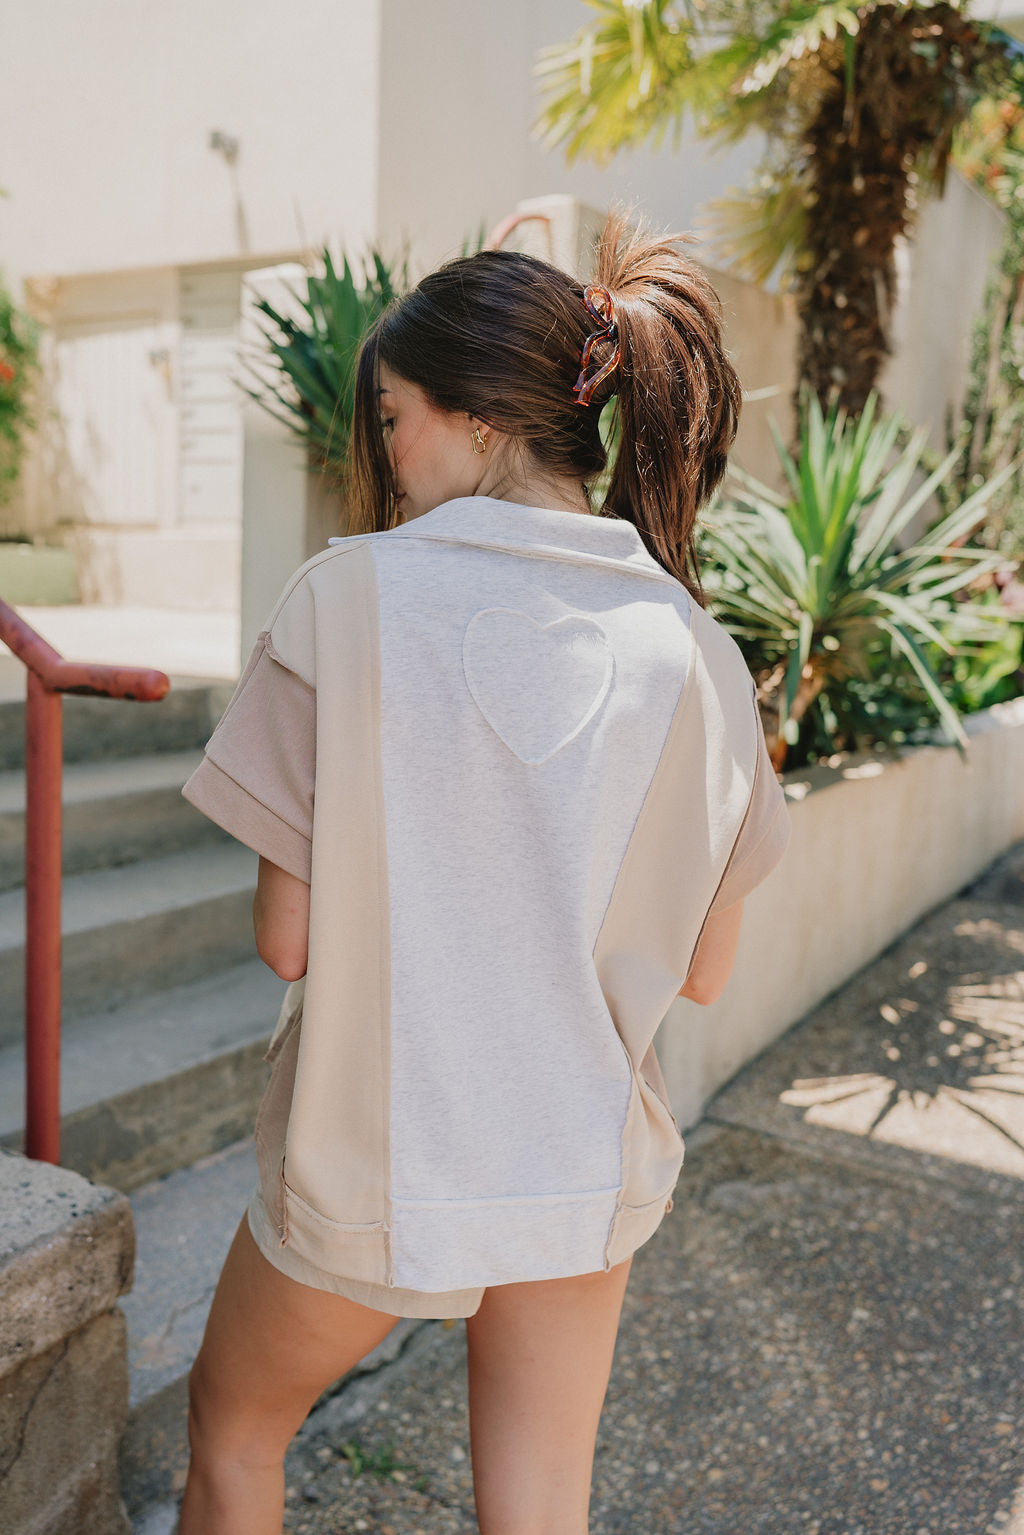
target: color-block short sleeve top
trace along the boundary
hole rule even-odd
[[[337,539],[289,578],[183,795],[250,847],[311,885],[307,975],[289,989],[276,1035],[299,1026],[285,1148],[264,1178],[264,1197],[284,1241],[319,1269],[373,1282],[431,1292],[589,1272],[622,1261],[655,1230],[670,1202],[685,1152],[653,1048],[653,1036],[687,975],[708,914],[746,897],[780,861],[791,833],[785,796],[769,760],[750,675],[736,642],[649,553],[631,522],[474,497],[451,501],[391,531]]]

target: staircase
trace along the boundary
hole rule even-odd
[[[144,1510],[179,1489],[185,1462],[186,1375],[199,1344],[220,1266],[257,1176],[251,1124],[269,1072],[262,1059],[287,986],[256,955],[251,918],[258,858],[194,809],[179,794],[233,691],[234,683],[177,678],[168,696],[157,705],[72,695],[64,698],[62,1162],[83,1175],[129,1193],[135,1213],[138,1245],[134,1289],[120,1301],[128,1322],[132,1404],[122,1458],[125,1503],[142,1530]],[[24,1148],[24,705],[0,701],[0,1144]]]

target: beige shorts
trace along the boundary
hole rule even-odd
[[[425,1292],[346,1278],[320,1269],[299,1256],[288,1246],[281,1247],[280,1239],[269,1217],[260,1187],[256,1186],[247,1209],[249,1227],[259,1249],[272,1265],[287,1276],[307,1286],[341,1295],[360,1304],[394,1316],[439,1319],[469,1317],[477,1311],[486,1287],[440,1292]]]

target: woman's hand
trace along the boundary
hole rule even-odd
[[[257,951],[261,959],[282,979],[293,981],[304,975],[307,969],[310,888],[307,883],[260,855],[257,887],[253,904],[253,918]]]

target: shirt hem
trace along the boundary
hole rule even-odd
[[[456,1319],[472,1316],[479,1307],[484,1291],[483,1286],[440,1292],[420,1291],[352,1278],[327,1271],[305,1259],[290,1245],[283,1247],[268,1213],[258,1186],[250,1198],[247,1215],[250,1232],[260,1251],[277,1270],[293,1280],[319,1290],[340,1295],[357,1303],[394,1316],[433,1319]]]

